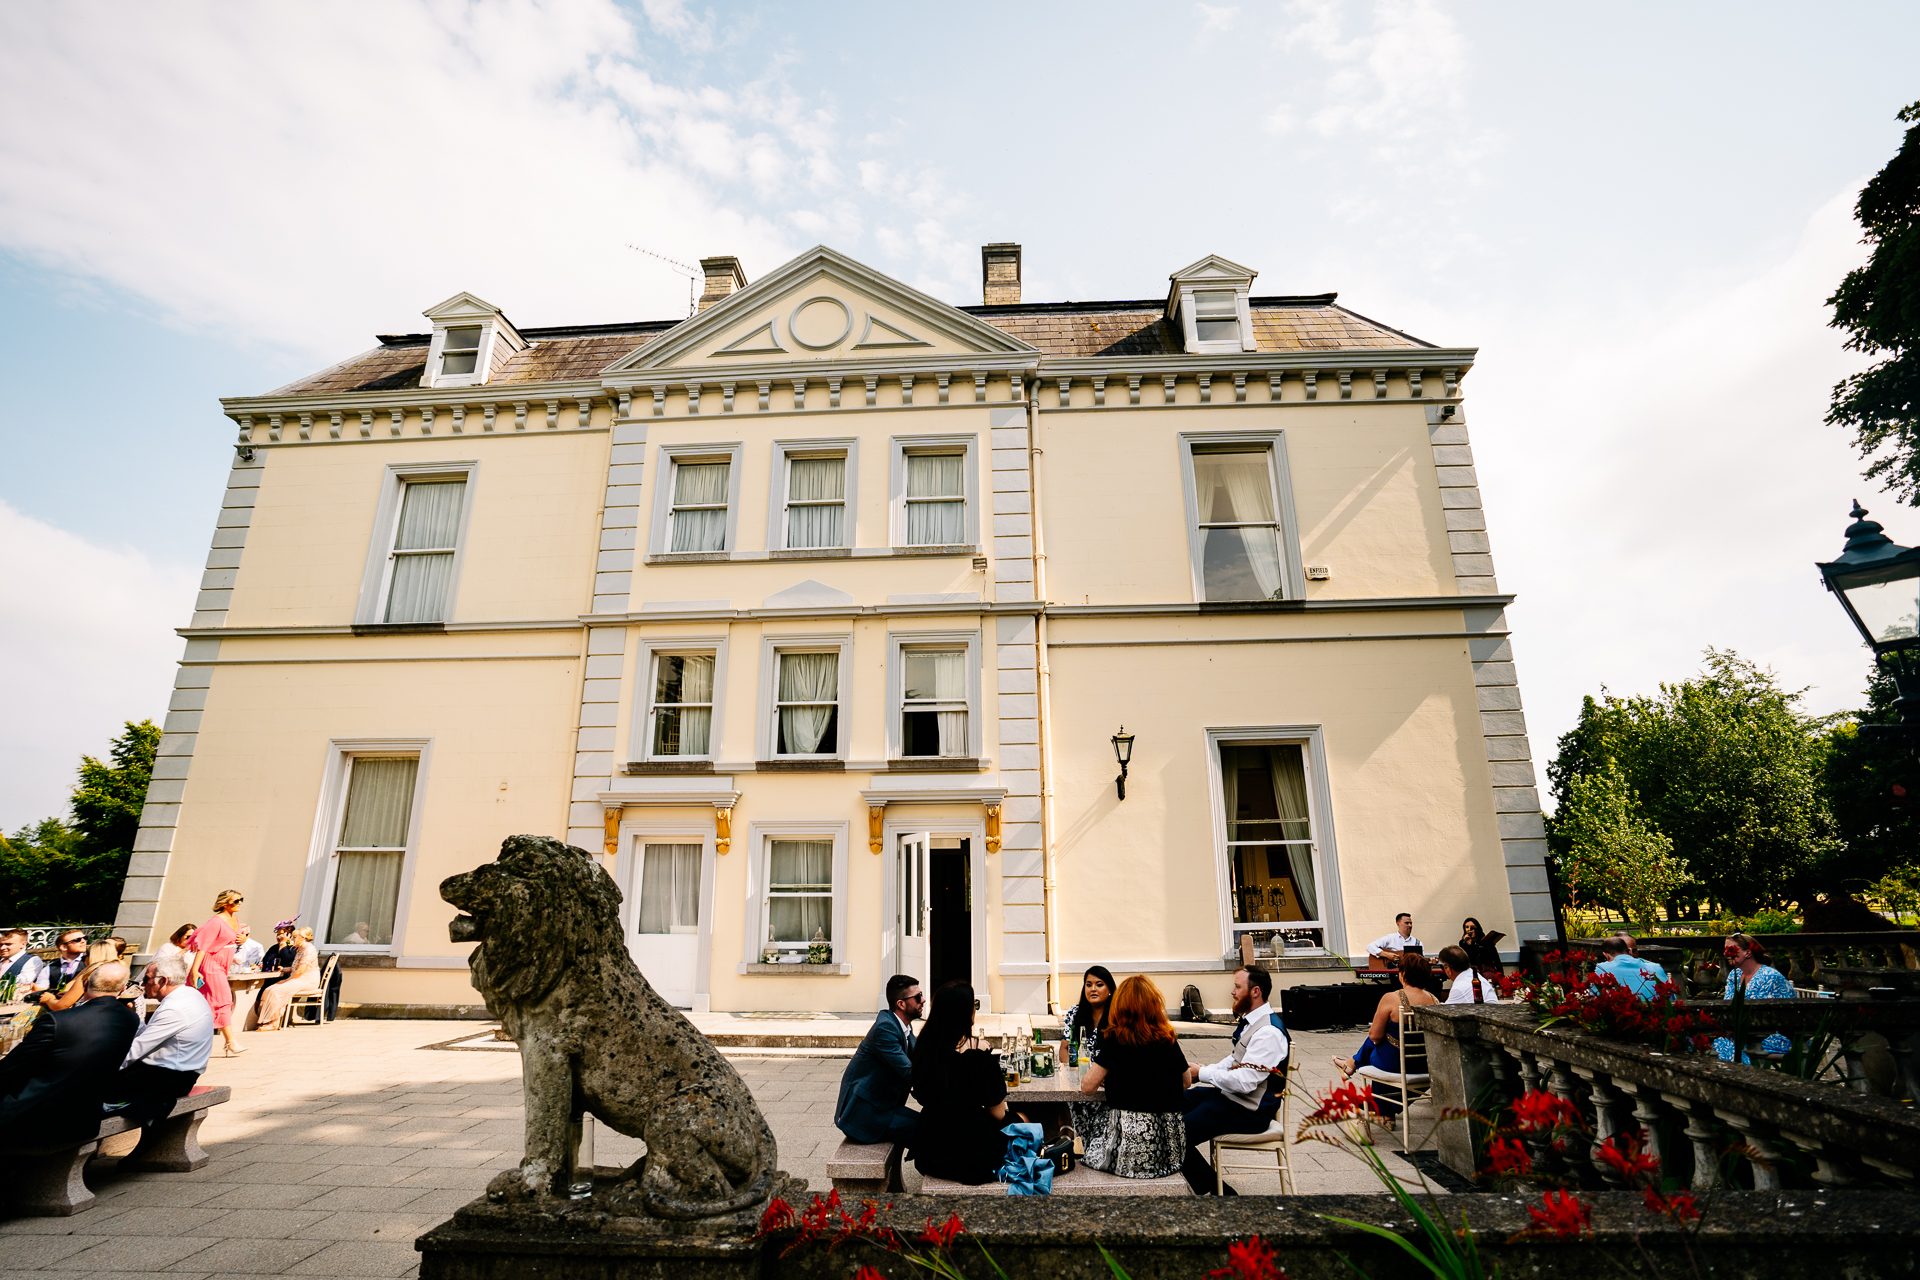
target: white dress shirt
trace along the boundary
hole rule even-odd
[[[265,947],[257,940],[250,937],[238,946],[233,959],[233,965],[254,968],[259,967],[264,957]]]
[[[42,987],[46,985],[45,979],[46,967],[45,962],[30,952],[25,952],[25,961],[16,975],[19,990],[23,992],[30,987]],[[0,976],[11,971],[15,963],[20,962],[21,956],[17,955],[4,961],[0,961]]]
[[[196,989],[184,986],[176,989],[159,1002],[150,1018],[135,1037],[122,1064],[122,1068],[137,1062],[172,1070],[197,1073],[204,1072],[209,1062],[215,1031],[210,1005]]]
[[[1370,956],[1379,956],[1384,951],[1401,951],[1409,947],[1418,947],[1423,946],[1417,938],[1412,936],[1402,937],[1396,930],[1368,945],[1366,949]]]
[[[1249,1110],[1258,1109],[1266,1084],[1273,1078],[1271,1069],[1288,1060],[1289,1040],[1275,1023],[1275,1010],[1270,1003],[1251,1011],[1246,1017],[1246,1025],[1229,1055],[1216,1064],[1200,1065],[1198,1082],[1213,1086],[1235,1103]]]
[[[1499,993],[1491,980],[1475,971],[1466,971],[1457,975],[1453,980],[1445,1004],[1475,1003],[1470,975],[1477,977],[1481,985],[1484,1003],[1493,1003],[1499,1000]]]

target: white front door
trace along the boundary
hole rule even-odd
[[[927,983],[930,957],[928,944],[929,908],[928,875],[931,838],[929,832],[901,836],[896,853],[894,923],[900,943],[898,972],[909,974]]]
[[[628,939],[632,956],[645,977],[665,1000],[678,1007],[691,1008],[698,985],[699,914],[703,844],[696,842],[679,843],[643,842],[638,851],[635,879],[637,888],[634,931]]]

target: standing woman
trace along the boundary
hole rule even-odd
[[[213,1023],[223,1037],[227,1056],[236,1056],[246,1050],[234,1042],[230,1024],[234,1004],[227,974],[239,939],[235,918],[244,898],[238,891],[229,889],[217,895],[211,918],[194,932],[189,946],[194,954],[186,985],[193,986],[197,977],[203,985],[203,992],[213,1012]]]
[[[1087,1095],[1102,1087],[1106,1088],[1105,1128],[1083,1136],[1086,1142],[1085,1163],[1092,1168],[1127,1178],[1148,1179],[1169,1176],[1180,1168],[1187,1145],[1183,1108],[1187,1062],[1166,1015],[1162,993],[1148,978],[1136,974],[1123,982],[1112,1000],[1112,1021],[1094,1062],[1083,1073],[1080,1088]]]
[[[1010,1138],[1001,1130],[1007,1119],[1006,1089],[1003,1071],[983,1041],[971,1035],[975,1005],[973,988],[965,981],[953,980],[936,989],[928,1016],[914,1044],[911,1092],[922,1108],[911,1155],[921,1174],[975,1186],[996,1181]]]
[[[1466,954],[1473,968],[1483,975],[1491,977],[1503,974],[1504,965],[1498,954],[1497,942],[1506,935],[1498,933],[1489,934],[1485,932],[1477,919],[1469,917],[1464,920],[1461,939],[1458,944]]]
[[[1085,1055],[1090,1062],[1099,1049],[1101,1038],[1108,1027],[1116,985],[1109,969],[1095,964],[1085,971],[1080,999],[1066,1011],[1063,1020],[1063,1033],[1059,1061],[1068,1062],[1067,1051],[1076,1030],[1085,1049]],[[1107,1124],[1106,1103],[1091,1102],[1072,1102],[1069,1107],[1073,1129],[1083,1140],[1090,1140],[1092,1134],[1102,1132]]]

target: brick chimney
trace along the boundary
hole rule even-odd
[[[982,251],[984,301],[986,305],[1013,305],[1021,302],[1021,245],[1009,242],[997,242],[983,246]]]
[[[747,281],[737,256],[718,256],[700,259],[700,265],[704,273],[705,283],[704,290],[698,302],[698,311],[702,312],[746,286]]]

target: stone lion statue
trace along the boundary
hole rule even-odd
[[[449,926],[453,942],[478,942],[470,957],[473,984],[520,1049],[524,1074],[525,1156],[519,1167],[499,1174],[489,1183],[488,1198],[496,1202],[548,1201],[565,1197],[573,1116],[585,1110],[621,1134],[644,1139],[648,1153],[625,1173],[618,1198],[657,1218],[685,1221],[735,1214],[768,1199],[776,1174],[776,1140],[737,1072],[687,1020],[656,993],[628,954],[618,913],[621,894],[606,871],[583,850],[549,838],[521,834],[504,840],[497,860],[442,882],[441,896],[463,912]]]

